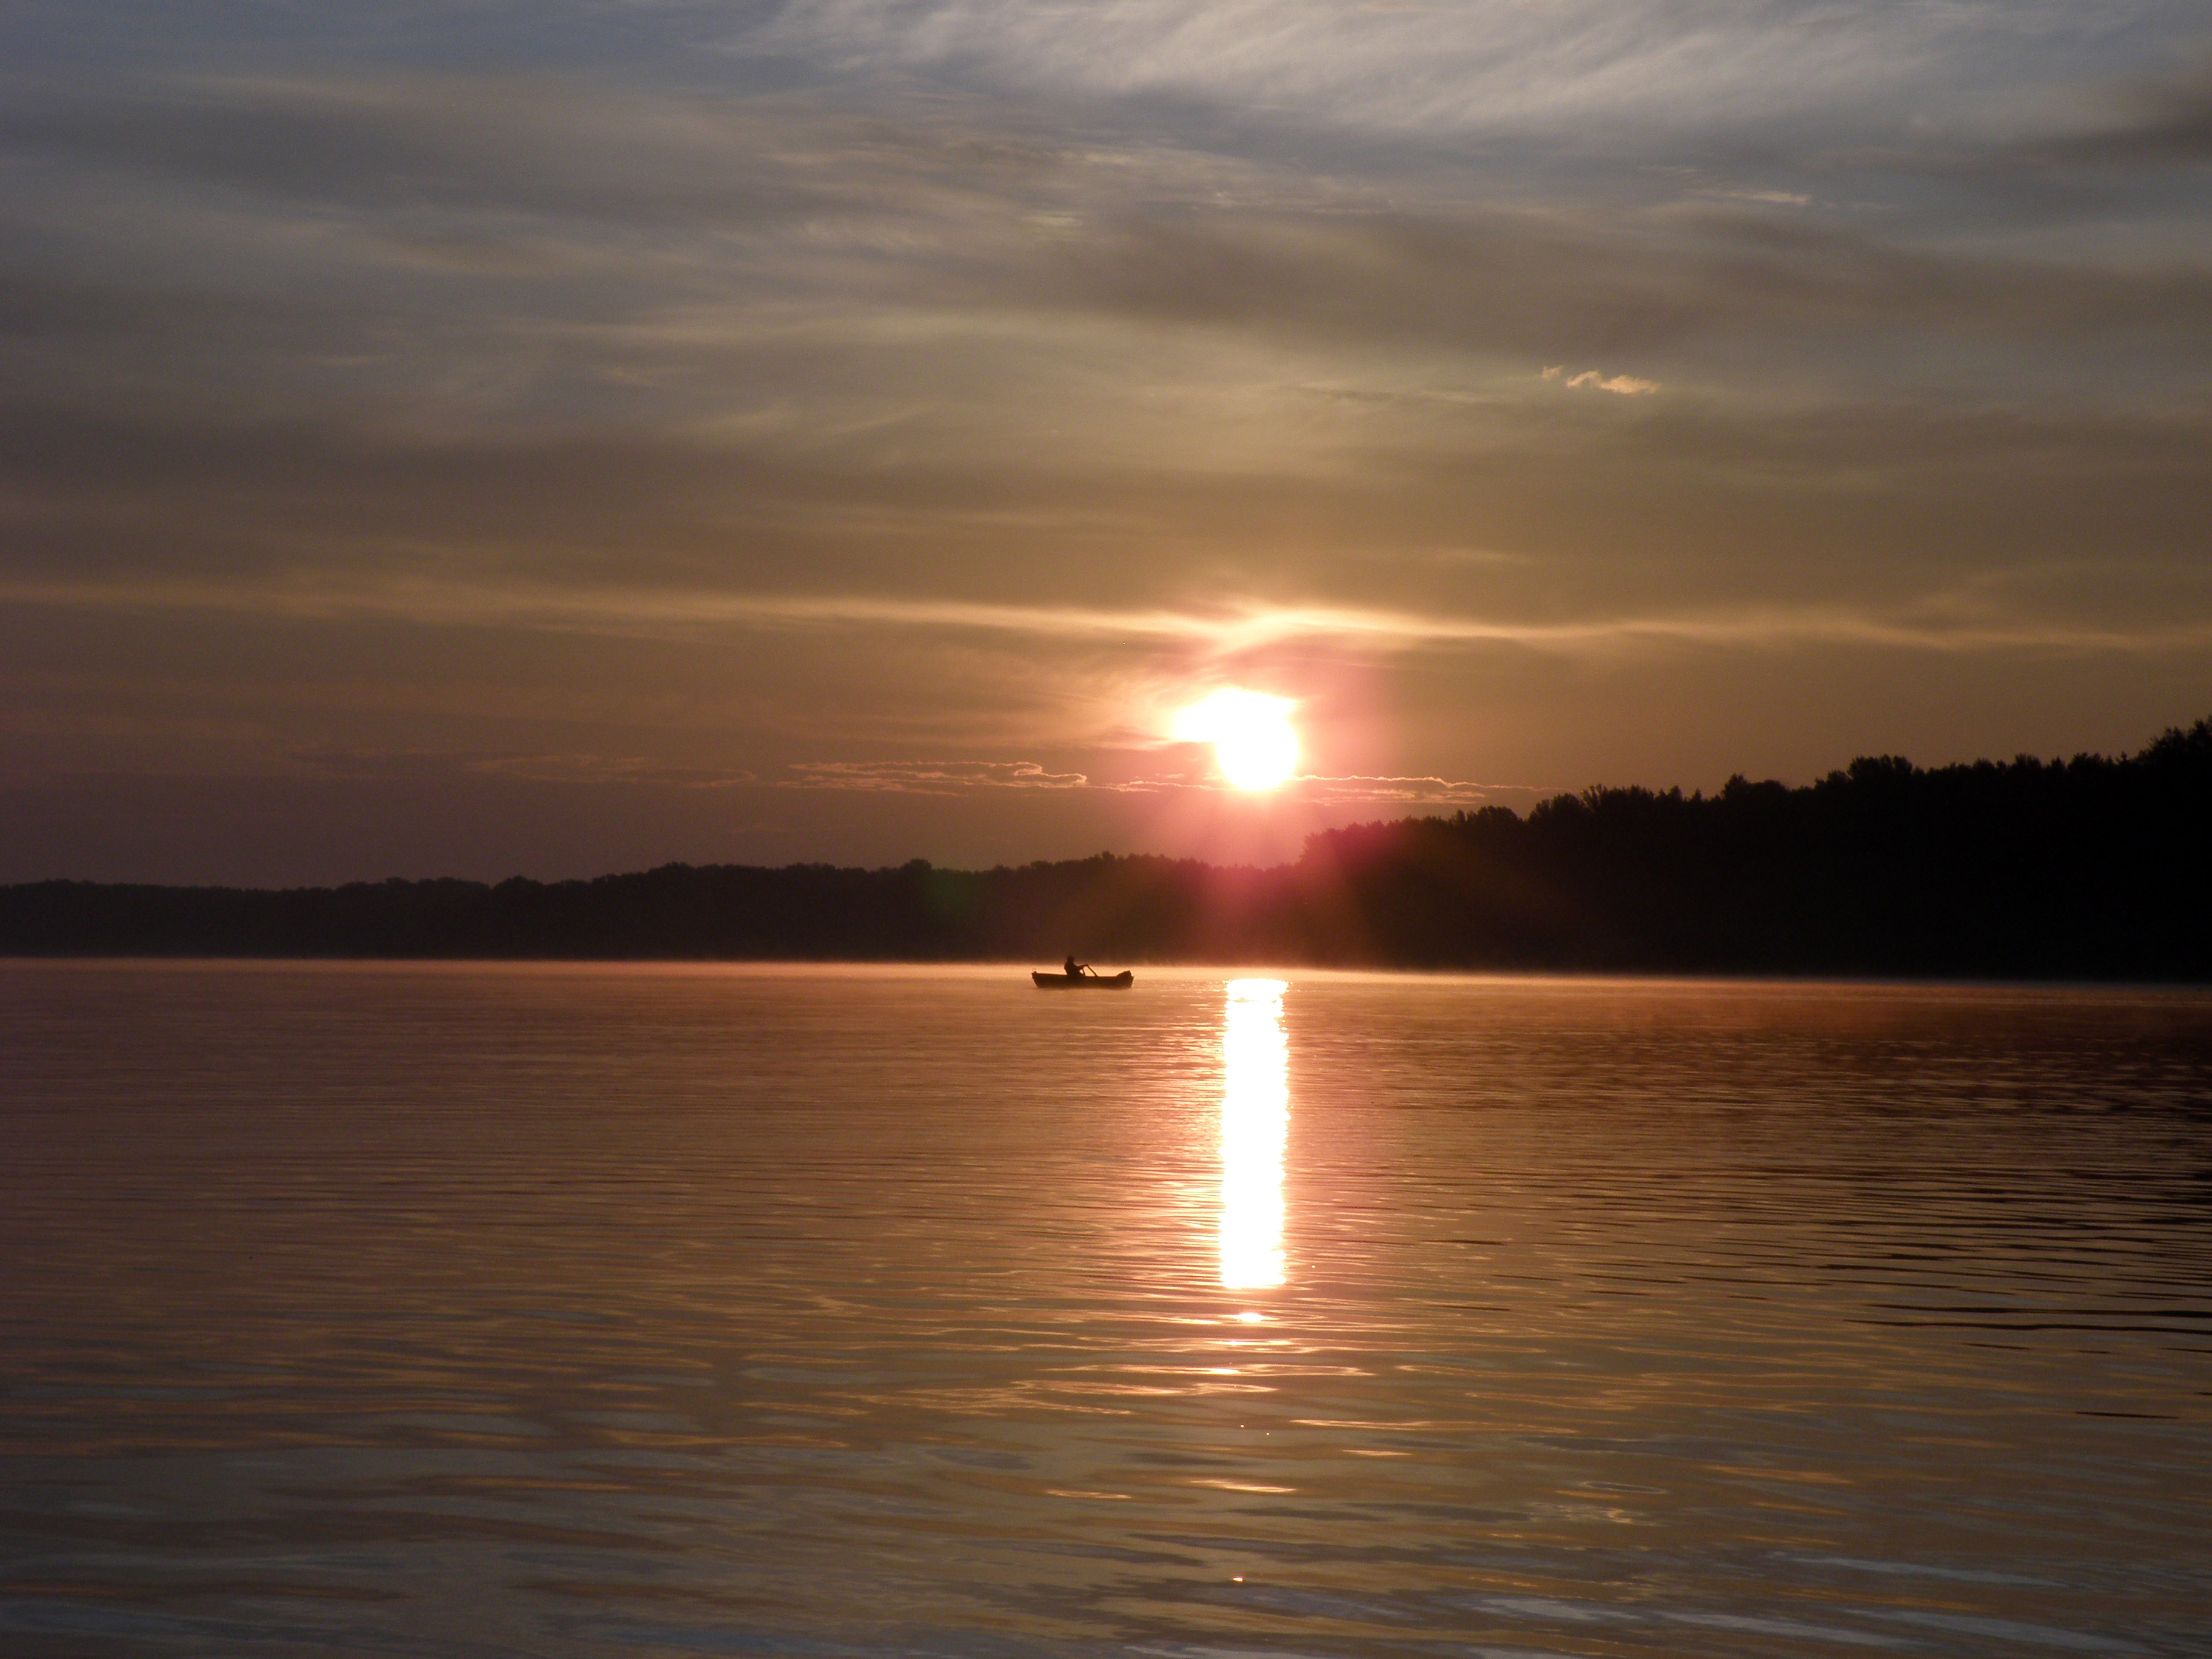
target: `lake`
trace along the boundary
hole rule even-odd
[[[421,964],[0,963],[0,1651],[18,1659],[146,1655],[968,1656],[2175,1655],[2212,1653],[2212,994],[2179,991],[1522,980],[1141,969],[1133,992],[1039,994],[1020,969]]]

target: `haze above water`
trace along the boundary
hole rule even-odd
[[[1010,969],[0,963],[0,1648],[13,1656],[1034,1655],[2200,1655],[2211,1650],[2212,995],[2191,993],[1492,981],[1152,971],[1128,994],[1040,995]]]

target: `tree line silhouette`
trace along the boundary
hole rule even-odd
[[[1602,787],[1550,799],[1522,816],[1504,807],[1347,827],[1311,836],[1297,863],[1265,870],[1153,856],[1114,856],[991,869],[684,866],[568,882],[391,881],[281,890],[43,882],[0,888],[0,954],[539,958],[1057,960],[1067,951],[1114,963],[1176,961],[1468,969],[2212,981],[2212,719],[2125,756],[1917,768],[1899,757],[1863,758],[1804,787],[1733,778],[1716,794]]]

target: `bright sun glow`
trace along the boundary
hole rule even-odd
[[[1299,760],[1299,743],[1288,716],[1296,705],[1289,700],[1231,687],[1219,690],[1176,715],[1173,735],[1179,740],[1212,742],[1221,773],[1237,788],[1255,792],[1273,789],[1291,776]]]

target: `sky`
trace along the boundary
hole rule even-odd
[[[1733,773],[1804,782],[1865,753],[1946,761],[2130,750],[2212,711],[2212,18],[2199,0],[16,0],[0,15],[0,877],[270,884],[434,876],[567,878],[681,861],[994,864],[1115,850],[1273,861],[1322,825],[1534,800],[1596,783],[1713,789]],[[1263,793],[1230,787],[1177,712],[1226,686],[1293,703],[1299,775]]]

